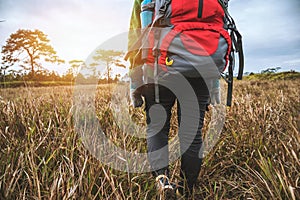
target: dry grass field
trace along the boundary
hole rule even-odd
[[[84,148],[80,137],[74,129],[73,112],[74,107],[72,87],[66,86],[59,87],[17,88],[0,89],[0,199],[155,199],[155,185],[149,173],[130,173],[113,170],[96,159]],[[300,199],[300,81],[298,80],[260,81],[256,80],[235,82],[234,89],[233,105],[228,110],[225,123],[220,140],[213,150],[205,158],[193,199]],[[119,146],[123,140],[123,135],[115,124],[109,104],[110,100],[109,88],[114,86],[102,85],[96,98],[97,115],[104,131],[110,132],[109,136]],[[145,140],[137,140],[127,143],[126,149],[145,152]],[[145,119],[141,109],[135,111],[131,110],[132,117],[143,125]],[[174,162],[171,167],[175,170],[179,170],[179,162]]]

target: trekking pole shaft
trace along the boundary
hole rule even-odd
[[[232,80],[229,80],[228,84],[227,97],[227,102],[226,104],[229,108],[231,106],[232,102],[232,96],[233,84]]]
[[[231,63],[228,67],[228,83],[227,98],[227,106],[229,106],[230,107],[232,103],[232,99],[233,83],[233,71],[234,59],[234,55],[231,56],[232,61],[231,59]]]
[[[154,78],[155,100],[156,103],[159,103],[159,93],[158,76],[158,66],[159,68],[158,64],[159,52],[158,45],[159,47],[159,42],[160,30],[156,29],[154,33],[155,43],[154,42],[153,54],[155,59],[154,68]]]
[[[155,95],[155,102],[158,103],[159,103],[159,92],[158,77],[158,56],[155,57],[154,70],[154,79]]]

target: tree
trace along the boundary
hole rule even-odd
[[[107,50],[100,49],[96,51],[96,55],[92,58],[98,63],[92,63],[91,66],[95,66],[100,65],[99,61],[103,61],[105,63],[106,67],[106,68],[107,83],[109,83],[111,79],[112,66],[113,64],[118,67],[121,67],[126,68],[126,66],[122,64],[120,60],[119,59],[123,54],[124,56],[124,52],[121,51]]]
[[[37,70],[43,69],[41,61],[53,63],[63,63],[65,62],[57,57],[56,52],[53,48],[49,43],[51,41],[47,37],[42,31],[38,30],[33,30],[35,31],[29,30],[20,29],[15,33],[11,34],[9,38],[7,39],[6,44],[2,48],[3,60],[2,64],[6,67],[10,67],[16,64],[21,67],[25,70],[30,70],[32,77]]]
[[[261,71],[261,74],[271,74],[276,73],[279,69],[280,71],[281,67],[277,67],[273,68],[268,68],[264,70]]]
[[[85,64],[84,61],[80,60],[73,60],[69,61],[70,66],[71,66],[70,70],[74,76],[75,78],[79,72],[80,68],[81,67]]]
[[[114,80],[114,82],[116,82],[120,79],[121,75],[122,74],[116,74]]]
[[[0,67],[0,75],[1,81],[5,82],[6,70],[8,67],[4,65]]]
[[[67,71],[64,77],[67,81],[69,81],[74,82],[75,78],[79,75],[80,71],[81,68],[85,68],[86,66],[85,62],[81,60],[77,60],[75,59],[70,61],[69,60],[70,67]]]

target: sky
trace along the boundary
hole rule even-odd
[[[0,20],[6,20],[0,23],[0,45],[3,46],[10,35],[20,29],[38,29],[44,32],[50,40],[50,44],[54,47],[59,57],[67,61],[74,60],[86,60],[91,53],[99,46],[115,43],[120,43],[121,48],[126,48],[126,40],[124,36],[128,29],[133,0],[0,0]],[[237,25],[237,26],[243,37],[245,60],[245,72],[259,72],[267,68],[274,67],[281,67],[282,71],[293,70],[300,71],[300,28],[299,24],[300,14],[300,0],[294,0],[277,1],[271,0],[230,0],[229,5],[229,10]],[[52,69],[60,73],[64,73],[68,67],[67,65],[53,67]]]

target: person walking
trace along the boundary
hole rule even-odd
[[[212,1],[216,6],[216,13],[221,15],[215,20],[211,20],[205,11],[203,5],[203,1],[192,1],[186,12],[182,12],[184,6],[178,7],[179,2],[182,6],[184,1],[166,0],[162,1],[142,0],[134,0],[130,23],[127,59],[130,61],[130,93],[132,105],[136,108],[143,106],[146,113],[147,131],[147,140],[148,160],[157,185],[160,192],[176,190],[177,194],[187,197],[191,195],[199,174],[202,163],[202,131],[205,114],[210,103],[220,103],[219,84],[220,74],[224,69],[228,61],[229,37],[223,32],[224,22],[224,12],[221,6],[217,6],[218,0]],[[180,168],[180,175],[181,179],[177,185],[170,182],[169,159],[169,137],[171,114],[172,108],[177,104],[178,126],[178,133],[181,163]],[[148,36],[152,31],[157,35],[165,37],[153,46],[144,44],[151,40]],[[189,25],[186,34],[179,28]],[[159,24],[159,30],[153,30],[153,24]],[[165,44],[169,45],[166,52],[164,46]],[[183,14],[190,12],[188,18]],[[201,41],[209,41],[202,45]],[[195,18],[190,14],[195,12]],[[220,30],[221,34],[215,34]],[[152,13],[156,16],[147,15]],[[197,8],[192,7],[197,4]]]

